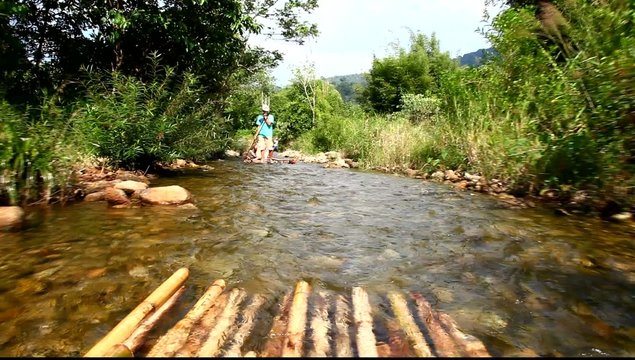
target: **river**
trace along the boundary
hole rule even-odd
[[[635,356],[635,230],[631,227],[588,218],[560,217],[545,209],[506,210],[493,196],[455,190],[445,185],[397,176],[350,169],[327,169],[315,164],[248,165],[238,161],[215,161],[211,171],[194,170],[153,180],[152,186],[179,184],[190,191],[199,210],[153,207],[111,209],[103,202],[85,202],[31,211],[26,226],[20,231],[0,233],[0,356],[81,356],[163,281],[181,266],[191,269],[185,303],[191,304],[215,279],[225,279],[230,287],[237,286],[268,296],[272,305],[300,279],[308,281],[314,288],[348,294],[353,286],[363,286],[372,297],[390,290],[417,291],[433,302],[435,308],[450,314],[465,331],[480,338],[494,356],[512,356],[533,353],[544,356]]]

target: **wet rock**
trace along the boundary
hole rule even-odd
[[[229,149],[225,151],[225,155],[228,157],[240,157],[240,153],[239,152],[234,150]]]
[[[436,171],[429,177],[432,179],[438,181],[443,181],[445,176],[443,172],[441,171]]]
[[[582,258],[580,259],[579,260],[579,264],[584,267],[587,268],[593,268],[597,267],[597,265],[594,260],[593,260],[589,258]]]
[[[114,188],[123,190],[126,194],[131,194],[137,191],[141,191],[146,189],[149,187],[146,183],[128,180],[115,184]]]
[[[630,220],[634,217],[633,216],[630,212],[620,212],[622,213],[615,214],[610,216],[610,220],[617,222],[625,222]]]
[[[593,313],[591,308],[588,304],[581,302],[579,302],[572,305],[571,310],[578,315],[585,316],[589,316],[593,315]]]
[[[495,313],[491,312],[485,312],[479,316],[479,321],[486,326],[496,330],[502,330],[507,326],[508,322],[499,315]]]
[[[477,175],[473,175],[468,173],[469,172],[465,172],[464,177],[466,179],[471,182],[476,183],[480,180],[481,177]]]
[[[107,188],[104,192],[104,197],[108,204],[112,206],[117,205],[126,205],[130,203],[130,199],[129,199],[124,191],[120,189],[111,188]]]
[[[119,182],[121,182],[121,180],[101,180],[97,181],[85,184],[85,188],[84,191],[87,195],[93,193],[97,192],[101,192],[107,189],[112,187]]]
[[[105,200],[105,191],[97,191],[99,192],[94,192],[89,194],[84,197],[84,201],[89,202],[101,201]]]
[[[181,209],[190,210],[198,210],[198,207],[195,205],[191,203],[185,203],[187,204],[182,204],[177,206],[177,208]]]
[[[18,279],[16,286],[16,293],[23,295],[27,295],[40,294],[46,292],[47,286],[45,282],[33,279],[28,278]]]
[[[352,168],[358,168],[359,166],[359,164],[351,159],[346,158],[344,160],[349,167]]]
[[[385,249],[380,256],[380,258],[385,259],[399,259],[401,256],[398,252],[392,249]]]
[[[444,179],[453,182],[455,182],[460,180],[460,176],[455,172],[452,170],[446,170],[444,174]]]
[[[458,182],[454,185],[456,189],[462,190],[466,190],[468,188],[469,182],[465,180],[463,180]]]
[[[596,319],[594,319],[591,323],[591,329],[599,335],[605,338],[609,338],[613,336],[615,332],[613,327],[606,323],[606,322]]]
[[[404,171],[404,172],[406,176],[416,178],[414,177],[420,176],[422,175],[422,171],[408,168],[407,167]]]
[[[324,166],[324,168],[348,168],[348,164],[347,164],[342,160],[344,159],[338,159],[335,161],[331,161],[327,162]]]
[[[5,207],[0,207],[0,228],[8,228],[13,227],[19,225],[23,221],[24,217],[24,211],[21,207],[17,206],[7,206]]]
[[[155,205],[179,205],[187,203],[191,201],[191,193],[187,190],[177,185],[173,185],[171,186],[155,187],[146,189],[140,192],[140,197],[143,202]]]
[[[340,156],[339,152],[333,151],[328,151],[330,152],[326,152],[325,155],[329,161],[334,161],[340,158]]]
[[[38,280],[44,280],[48,278],[58,272],[62,267],[60,264],[59,266],[53,267],[39,272],[33,275],[34,278]]]
[[[104,267],[100,268],[94,269],[88,271],[86,275],[86,277],[90,278],[91,279],[103,276],[106,272],[107,269]]]
[[[131,277],[137,278],[148,279],[150,275],[148,270],[146,267],[140,266],[136,266],[133,268],[128,272]]]
[[[431,290],[434,295],[440,302],[449,303],[453,302],[454,300],[453,292],[448,289],[438,288],[434,288]]]

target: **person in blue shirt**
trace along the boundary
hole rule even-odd
[[[263,103],[262,109],[263,113],[256,118],[256,125],[260,127],[260,130],[258,134],[258,141],[256,147],[256,162],[261,162],[265,163],[270,161],[273,156],[273,132],[274,116],[269,113],[269,106]]]

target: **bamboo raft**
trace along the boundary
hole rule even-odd
[[[374,328],[376,324],[368,294],[360,287],[353,287],[350,297],[321,291],[312,294],[311,286],[306,281],[298,281],[293,292],[287,293],[279,304],[275,304],[276,314],[271,321],[267,336],[254,331],[260,313],[265,312],[266,298],[258,294],[249,296],[243,288],[227,289],[224,280],[215,280],[185,315],[163,334],[156,334],[153,341],[150,335],[160,322],[169,322],[171,311],[185,291],[184,284],[190,274],[188,268],[181,268],[165,281],[88,351],[83,357],[343,357],[402,357],[406,356],[427,357],[487,357],[491,356],[480,340],[461,331],[455,321],[445,313],[433,310],[429,303],[421,294],[413,293],[408,297],[398,292],[388,292],[387,298],[394,317],[386,319],[384,341],[378,339]]]

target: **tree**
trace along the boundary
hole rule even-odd
[[[63,84],[73,84],[80,76],[82,66],[97,70],[116,70],[125,75],[132,75],[148,81],[152,76],[150,54],[161,55],[161,64],[174,68],[177,74],[189,72],[200,78],[208,93],[222,97],[230,88],[229,76],[241,68],[251,74],[274,65],[280,60],[280,54],[264,49],[251,49],[246,42],[250,35],[268,31],[261,22],[272,21],[279,23],[281,38],[298,42],[317,33],[316,26],[299,20],[302,13],[311,11],[318,6],[316,0],[290,0],[280,3],[270,0],[122,0],[8,0],[0,6],[1,49],[8,49],[17,56],[16,64],[10,64],[2,79],[4,88],[25,87],[34,95],[41,89],[54,89]],[[27,100],[13,99],[18,102]]]
[[[397,112],[401,103],[401,99],[404,94],[426,94],[436,92],[441,82],[441,76],[444,72],[454,69],[457,65],[450,57],[448,53],[442,53],[439,48],[439,44],[434,33],[430,39],[422,34],[411,34],[411,43],[409,51],[399,48],[394,56],[390,56],[384,59],[374,58],[372,66],[367,78],[368,84],[363,93],[366,106],[381,113]]]

